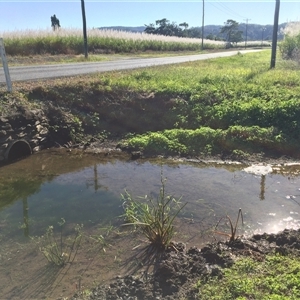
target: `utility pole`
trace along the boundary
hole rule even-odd
[[[246,28],[245,41],[245,50],[247,46],[247,33],[248,21],[252,20],[250,19],[246,18],[248,19],[244,19],[246,22]]]
[[[267,29],[264,27],[262,29],[262,41],[261,46],[263,47],[264,31]]]
[[[271,60],[270,69],[275,68],[276,58],[277,41],[278,31],[278,24],[279,14],[280,4],[280,0],[276,0],[275,12],[274,17],[274,23],[273,30],[272,45]]]
[[[85,58],[88,58],[88,52],[87,39],[86,22],[85,7],[84,0],[81,0],[82,15],[83,23],[83,29],[84,45],[84,50]]]
[[[205,9],[204,4],[204,0],[203,1],[203,6],[202,11],[203,9],[202,14],[202,38],[201,49],[204,50],[204,40],[203,42],[204,38],[204,7]]]

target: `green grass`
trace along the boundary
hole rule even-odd
[[[285,153],[293,155],[299,146],[300,121],[300,81],[299,70],[289,68],[287,64],[279,62],[276,70],[269,70],[270,51],[265,51],[260,53],[239,55],[232,57],[167,67],[164,72],[155,69],[138,71],[131,75],[120,79],[118,86],[128,89],[152,92],[163,97],[172,97],[175,103],[171,112],[166,113],[164,118],[173,117],[173,128],[155,133],[151,132],[134,137],[126,141],[129,147],[158,152],[184,154],[202,154],[208,146],[213,152],[218,152],[222,149],[232,151],[236,149],[243,150],[247,149],[251,152],[275,150],[279,153]]]
[[[208,155],[227,154],[242,158],[254,153],[268,153],[272,155],[287,155],[299,157],[300,138],[300,82],[299,69],[289,62],[278,59],[275,69],[269,70],[271,52],[268,49],[261,52],[246,54],[238,54],[231,57],[125,71],[62,79],[58,81],[41,85],[31,90],[11,95],[2,94],[0,98],[1,108],[6,110],[8,100],[12,98],[14,105],[20,103],[37,107],[43,103],[50,103],[66,111],[75,130],[72,134],[82,134],[91,128],[95,131],[111,133],[116,136],[127,136],[122,142],[122,146],[132,150],[140,150],[148,154],[179,155]],[[98,118],[96,123],[93,117],[96,112]]]
[[[278,300],[289,299],[300,299],[300,263],[298,258],[276,255],[270,255],[262,262],[256,261],[250,258],[239,258],[231,268],[223,269],[223,278],[212,278],[207,281],[198,280],[196,287],[199,291],[199,299],[218,299],[223,300],[236,299],[243,300],[250,299],[269,300],[274,299]]]

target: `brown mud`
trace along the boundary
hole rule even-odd
[[[71,299],[98,299],[104,300],[127,299],[133,300],[139,299],[152,300],[165,299],[169,300],[182,299],[199,299],[199,295],[197,289],[192,286],[200,279],[205,280],[210,276],[222,278],[223,274],[222,268],[232,266],[237,258],[242,256],[250,257],[258,261],[263,261],[266,255],[278,253],[282,255],[286,255],[291,254],[299,256],[300,242],[300,231],[292,230],[285,230],[276,234],[265,234],[261,235],[257,234],[248,239],[237,239],[231,242],[221,242],[209,243],[202,248],[193,247],[187,248],[185,244],[181,243],[174,243],[168,248],[166,252],[153,256],[147,252],[147,247],[135,254],[135,257],[140,257],[152,262],[154,266],[153,272],[136,275],[117,276],[114,281],[106,285],[101,285],[91,290],[87,296],[82,293],[75,294]]]

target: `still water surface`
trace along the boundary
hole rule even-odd
[[[191,219],[196,224],[202,221],[211,226],[227,214],[235,220],[239,207],[243,210],[245,225],[245,233],[260,232],[276,232],[287,227],[299,228],[300,222],[300,188],[299,165],[274,167],[272,173],[263,176],[246,173],[243,165],[226,165],[195,163],[175,163],[169,160],[151,161],[127,161],[123,159],[110,159],[88,154],[53,150],[42,152],[10,165],[0,167],[0,236],[2,241],[8,238],[19,239],[32,235],[42,235],[48,226],[56,224],[63,217],[68,224],[84,223],[84,228],[98,224],[114,224],[123,211],[119,195],[126,190],[136,197],[146,195],[156,197],[161,186],[161,171],[167,179],[166,188],[167,194],[171,194],[178,198],[182,197],[181,203],[189,202],[181,214],[181,218]]]
[[[238,234],[249,234],[255,232],[276,232],[287,227],[299,228],[300,222],[300,188],[299,165],[272,167],[272,172],[263,176],[248,173],[243,169],[249,166],[194,163],[177,163],[170,160],[143,160],[131,161],[120,157],[116,158],[88,154],[74,151],[68,152],[64,149],[44,151],[20,161],[0,168],[0,283],[1,299],[66,299],[82,289],[92,287],[97,284],[109,281],[117,275],[126,273],[130,264],[137,265],[135,249],[144,243],[142,237],[123,230],[120,226],[122,220],[118,217],[123,213],[120,194],[126,190],[136,197],[143,196],[156,197],[161,186],[161,171],[167,179],[166,192],[180,198],[182,203],[188,203],[175,223],[177,232],[174,240],[186,242],[188,246],[201,247],[207,240],[223,238],[215,235],[212,229],[220,219],[228,214],[234,222],[240,207],[243,211],[245,226],[238,229]],[[48,226],[53,225],[59,242],[59,229],[57,224],[62,218],[66,220],[63,241],[67,243],[74,234],[74,225],[83,223],[84,236],[74,261],[63,268],[57,268],[47,262],[40,249],[44,235]],[[218,231],[229,232],[228,224],[223,223],[218,226]],[[114,228],[108,235],[107,228]],[[104,236],[104,245],[99,237]]]

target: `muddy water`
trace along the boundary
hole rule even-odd
[[[90,251],[79,254],[71,270],[60,279],[56,272],[52,281],[41,290],[34,286],[38,281],[33,274],[49,274],[43,271],[50,266],[38,250],[36,239],[44,234],[48,226],[52,225],[57,229],[57,223],[64,217],[68,230],[77,224],[83,224],[85,233],[96,234],[100,228],[119,225],[122,206],[119,195],[126,190],[136,197],[147,195],[156,198],[161,186],[161,172],[166,179],[166,192],[187,204],[177,220],[177,238],[198,246],[212,235],[212,227],[223,217],[229,215],[235,221],[239,208],[242,208],[245,223],[238,233],[249,234],[255,232],[276,232],[285,228],[298,228],[300,224],[300,179],[299,174],[300,166],[272,166],[272,172],[265,175],[246,173],[243,165],[227,165],[195,163],[177,163],[167,160],[130,161],[125,158],[113,158],[67,151],[50,150],[35,155],[15,163],[0,168],[0,238],[2,246],[0,252],[0,289],[4,291],[4,297],[20,299],[27,293],[27,297],[55,297],[69,295],[81,286],[77,275],[83,272],[82,265],[91,260]],[[123,259],[120,248],[135,247],[140,241],[131,238],[124,240],[119,236],[110,240],[110,252],[112,257],[100,246],[95,266],[102,266],[102,272],[97,268],[84,268],[84,274],[91,278],[86,281],[86,286],[90,286],[91,282],[109,278],[108,274],[120,272],[107,267]],[[218,231],[229,232],[225,220],[219,224]],[[106,257],[98,256],[100,252]],[[66,229],[66,235],[71,232]],[[84,243],[81,247],[87,249]],[[29,278],[36,280],[28,282]]]

